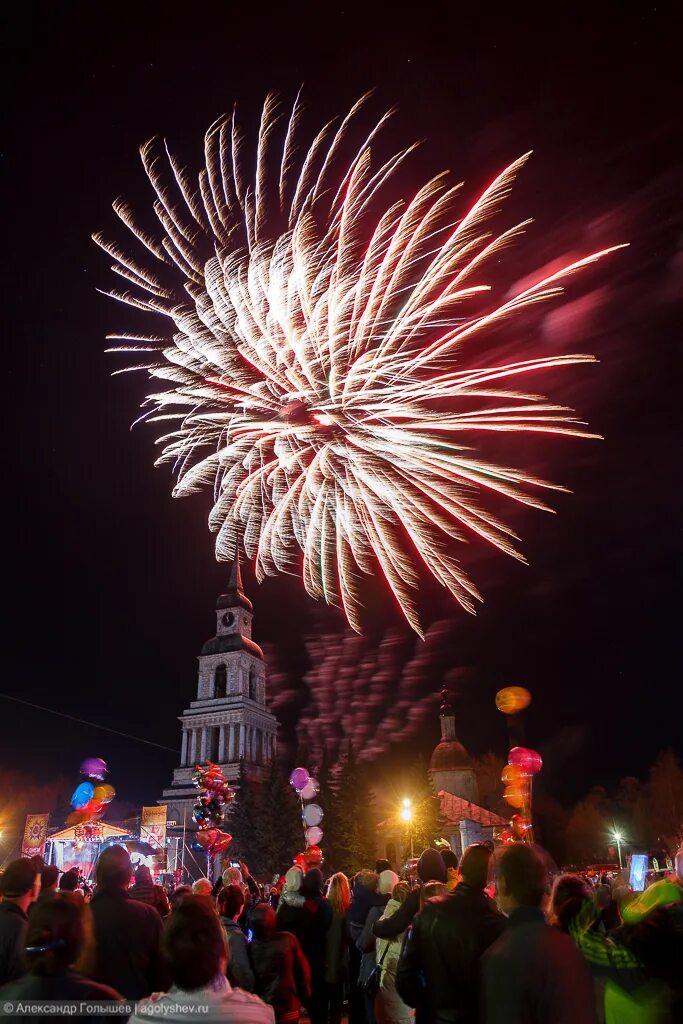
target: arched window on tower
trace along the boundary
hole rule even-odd
[[[257,688],[258,678],[256,670],[252,668],[249,671],[249,698],[252,700],[257,700]]]
[[[221,663],[216,667],[214,677],[214,698],[225,698],[227,689],[227,669],[225,664]]]

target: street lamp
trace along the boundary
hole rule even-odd
[[[402,807],[400,813],[401,818],[409,827],[411,853],[410,855],[412,860],[414,854],[414,843],[412,823],[414,815],[413,816],[412,801],[408,798],[404,798],[402,802]]]
[[[613,838],[617,844],[619,864],[620,869],[623,868],[621,847],[621,843],[624,837],[619,831],[615,829],[613,833]]]

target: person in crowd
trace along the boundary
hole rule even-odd
[[[220,891],[217,901],[217,910],[225,933],[228,949],[228,979],[232,985],[250,992],[254,992],[254,973],[250,962],[248,944],[244,933],[237,922],[242,913],[245,902],[243,890],[239,885],[231,884]]]
[[[447,884],[436,880],[432,880],[424,884],[420,890],[420,910],[422,910],[428,901],[448,894]]]
[[[359,970],[358,982],[363,992],[367,1024],[374,1024],[374,1011],[375,993],[366,991],[367,984],[376,966],[376,942],[373,931],[374,924],[383,914],[393,889],[399,880],[398,875],[390,869],[386,869],[379,875],[377,886],[378,892],[383,901],[382,905],[374,906],[369,909],[363,928],[356,942],[356,946],[361,955]]]
[[[154,883],[150,869],[145,865],[139,865],[134,872],[135,883],[128,891],[129,897],[156,909],[162,918],[167,917],[170,912],[170,907],[168,899],[162,887]]]
[[[618,905],[613,892],[607,875],[603,875],[596,889],[595,894],[596,904],[600,913],[598,924],[599,930],[605,934],[610,932],[619,927],[622,923]]]
[[[192,889],[190,885],[182,884],[175,887],[175,888],[169,899],[170,911],[172,913],[183,898],[187,895],[192,894]]]
[[[446,868],[446,883],[448,892],[453,892],[460,880],[460,874],[458,870],[458,859],[455,853],[451,849],[441,850],[441,856]]]
[[[311,1001],[311,974],[308,961],[296,936],[286,931],[278,931],[278,920],[275,911],[267,904],[260,904],[252,911],[251,920],[253,934],[251,953],[256,991],[274,1009],[276,1024],[296,1024],[300,1019],[301,1004]]]
[[[90,1001],[120,1003],[123,997],[112,988],[95,982],[84,976],[73,967],[85,949],[87,932],[85,918],[89,911],[68,893],[54,894],[52,899],[36,905],[35,911],[30,917],[26,939],[27,947],[25,952],[27,971],[21,978],[2,988],[1,997],[4,1004],[15,1002]],[[96,1015],[86,1015],[86,1019],[95,1019]],[[17,1014],[15,1020],[23,1019],[24,1015]],[[2,1014],[11,1018],[11,1014]]]
[[[122,993],[126,998],[136,1000],[164,987],[166,978],[160,956],[161,919],[157,911],[143,903],[130,899],[128,891],[132,868],[129,854],[122,846],[114,845],[104,850],[99,857],[96,868],[97,890],[90,903],[93,920],[96,945],[94,979]]]
[[[547,924],[541,907],[547,890],[547,872],[543,860],[531,846],[521,843],[513,843],[506,846],[497,861],[496,879],[499,907],[509,918],[502,933],[482,956],[482,1019],[485,1024],[516,1024],[520,1021],[538,1024],[597,1024],[593,985],[588,967],[570,937]]]
[[[388,859],[384,858],[376,860],[375,867],[375,873],[379,876],[383,871],[388,870],[392,870],[392,866]]]
[[[303,873],[299,867],[293,865],[286,873],[280,899],[277,910],[279,928],[290,931],[296,931],[301,918],[304,902],[304,897],[301,891],[303,879]]]
[[[380,907],[380,915],[389,899],[378,892],[378,876],[374,871],[361,870],[355,877],[351,890],[351,900],[347,913],[347,924],[350,942],[349,951],[349,1024],[367,1024],[366,1018],[364,994],[359,982],[361,963],[361,953],[357,943],[360,937],[371,909]]]
[[[344,984],[348,978],[349,958],[348,937],[346,915],[351,900],[349,880],[346,875],[338,871],[328,879],[327,896],[332,913],[331,923],[326,936],[325,963],[325,1024],[341,1024],[343,1011],[343,996]]]
[[[412,1011],[401,999],[396,989],[396,972],[405,936],[405,932],[391,939],[376,939],[376,961],[380,974],[380,982],[374,1005],[374,1013],[377,1024],[411,1024],[413,1017]],[[396,913],[409,894],[408,884],[400,881],[394,885],[382,917],[389,917]]]
[[[2,876],[1,883],[2,901],[0,905],[0,986],[21,977],[25,973],[24,953],[29,920],[28,915],[29,908],[38,898],[40,891],[41,875],[32,859],[20,858],[9,863]]]
[[[491,851],[482,844],[473,844],[464,851],[460,866],[460,882],[452,894],[445,893],[429,900],[415,918],[396,972],[396,989],[406,1004],[417,1008],[416,1020],[421,1024],[435,1024],[442,1021],[456,1021],[460,1024],[475,1024],[479,1020],[478,995],[478,970],[482,955],[503,931],[504,919],[484,891],[487,881]]]
[[[300,894],[303,898],[303,906],[291,915],[285,908],[277,919],[280,927],[287,928],[287,921],[292,920],[289,929],[298,938],[310,968],[311,976],[311,994],[306,1006],[312,1024],[323,1024],[326,1004],[325,971],[326,936],[332,920],[332,910],[328,900],[323,895],[323,874],[318,868],[312,868],[302,877]]]
[[[36,901],[30,905],[28,912],[29,920],[33,917],[37,910],[56,897],[57,891],[59,875],[59,869],[54,865],[45,865],[41,872],[41,879],[40,892]]]
[[[153,1008],[146,1000],[130,1020],[130,1024],[144,1024],[153,1018],[180,1024],[200,1020],[212,1024],[274,1024],[273,1010],[257,996],[231,986],[226,975],[228,952],[224,933],[210,900],[200,895],[189,894],[184,897],[165,923],[163,930],[162,951],[165,964],[172,983],[168,991],[153,997]]]
[[[408,897],[395,914],[390,917],[378,920],[374,926],[374,934],[376,938],[393,938],[406,931],[420,907],[421,895],[421,886],[432,881],[446,883],[446,868],[442,856],[436,849],[427,848],[420,856],[417,866],[418,887],[411,891]]]
[[[67,892],[73,894],[76,899],[84,900],[83,890],[79,887],[79,873],[77,868],[72,868],[62,874],[60,878],[58,887],[60,892]]]
[[[192,894],[197,896],[210,897],[212,896],[212,885],[208,878],[203,877],[196,880],[192,885]]]
[[[637,1003],[638,992],[646,981],[644,969],[634,954],[599,930],[599,907],[597,901],[598,890],[593,890],[586,879],[578,875],[564,874],[556,878],[553,886],[548,916],[550,923],[571,937],[588,964],[593,976],[596,1000],[596,1011],[599,1022],[605,1021],[605,1007],[606,985],[618,986],[620,1002],[626,1002],[632,992]]]

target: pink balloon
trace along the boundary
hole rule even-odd
[[[509,763],[518,765],[523,771],[529,775],[534,775],[541,771],[542,765],[542,759],[539,753],[529,748],[519,747],[515,747],[510,750],[508,759]]]
[[[300,793],[301,797],[305,800],[312,800],[318,793],[320,788],[317,780],[311,777],[303,788]]]
[[[323,836],[323,831],[319,827],[316,826],[309,828],[305,832],[306,843],[308,847],[315,846],[319,844]]]
[[[305,787],[309,781],[310,777],[308,770],[302,767],[297,767],[292,772],[290,776],[290,783],[299,794]]]

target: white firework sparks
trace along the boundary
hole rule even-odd
[[[527,156],[509,165],[462,215],[457,213],[459,186],[449,186],[443,174],[431,179],[405,202],[382,202],[384,185],[414,146],[375,166],[370,148],[390,114],[381,118],[348,161],[344,159],[364,96],[341,122],[325,125],[306,152],[297,153],[302,108],[299,97],[287,116],[273,95],[264,102],[253,178],[246,169],[242,134],[234,116],[214,123],[205,136],[205,164],[195,181],[164,145],[154,140],[141,148],[143,163],[154,191],[160,238],[141,229],[128,206],[119,201],[113,207],[151,259],[154,269],[96,234],[95,241],[114,258],[113,269],[135,288],[106,294],[172,320],[173,336],[116,334],[117,350],[156,353],[142,368],[169,386],[148,396],[146,418],[173,425],[161,438],[160,463],[173,462],[177,471],[176,496],[214,484],[216,501],[210,516],[218,559],[231,559],[241,538],[259,577],[281,571],[301,573],[308,593],[343,608],[353,629],[361,629],[360,576],[380,569],[413,629],[422,632],[413,598],[420,574],[426,567],[468,612],[481,596],[453,554],[454,543],[475,535],[518,559],[514,532],[487,509],[482,499],[490,491],[545,510],[536,490],[553,486],[519,469],[494,465],[478,457],[472,445],[478,431],[539,432],[591,437],[568,408],[548,403],[542,396],[510,389],[516,378],[559,366],[594,361],[590,355],[562,355],[488,366],[475,355],[491,327],[561,293],[564,280],[614,250],[591,253],[497,304],[485,277],[490,260],[524,232],[526,221],[497,235],[487,227]]]

